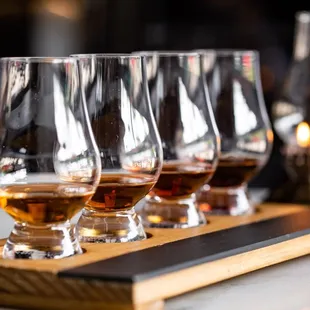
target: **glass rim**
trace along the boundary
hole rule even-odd
[[[234,55],[234,56],[241,55],[246,55],[250,54],[255,56],[259,55],[259,51],[254,49],[196,49],[195,51],[199,53],[200,54],[208,53],[217,55],[221,56],[225,56]]]
[[[69,62],[73,63],[74,61],[74,59],[70,57],[48,57],[50,56],[45,57],[41,56],[43,57],[6,57],[0,58],[0,61],[5,62],[16,62],[35,63],[48,63],[52,64],[57,63],[65,63]]]
[[[181,51],[176,50],[168,51],[162,50],[164,51],[157,50],[159,51],[135,51],[131,54],[143,56],[150,56],[169,57],[179,57],[200,56],[199,53],[193,50],[191,51]]]
[[[70,54],[69,58],[84,58],[89,59],[89,58],[108,59],[137,59],[141,58],[141,56],[132,54],[130,53],[92,53],[88,54]]]

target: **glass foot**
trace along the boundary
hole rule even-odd
[[[124,211],[112,212],[101,212],[97,210],[95,211],[84,209],[82,214],[78,222],[78,229],[80,241],[90,243],[109,243],[130,242],[142,240],[146,239],[147,237],[141,222],[134,209]]]
[[[3,249],[3,258],[8,259],[58,259],[67,257],[78,254],[83,254],[77,237],[75,228],[71,226],[70,221],[63,224],[44,226],[45,227],[37,226],[30,226],[26,224],[16,223]]]
[[[194,227],[207,224],[207,221],[204,214],[197,209],[196,201],[192,198],[185,199],[181,200],[164,200],[157,197],[150,197],[152,198],[147,198],[139,213],[141,217],[142,222],[145,227],[162,228],[185,228]]]
[[[196,195],[198,204],[201,211],[207,214],[222,215],[230,215],[235,216],[240,215],[251,214],[255,212],[255,208],[250,201],[245,187],[237,188],[211,188],[207,185],[202,188]]]

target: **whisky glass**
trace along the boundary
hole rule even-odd
[[[145,197],[157,181],[162,165],[162,146],[151,108],[143,60],[140,56],[115,54],[97,54],[93,55],[72,55],[78,62],[82,84],[83,95],[85,96],[94,134],[101,155],[102,169],[100,183],[94,195],[84,209],[78,224],[80,239],[84,242],[100,242],[104,243],[137,241],[146,239],[146,234],[134,207],[139,201]]]
[[[0,159],[0,205],[16,222],[3,250],[3,257],[9,259],[21,258],[28,259],[58,259],[82,253],[75,227],[69,221],[82,209],[93,194],[99,182],[101,164],[98,150],[95,144],[88,118],[86,106],[81,96],[77,63],[73,58],[5,58],[0,61],[0,139],[1,146]]]
[[[214,118],[206,84],[201,71],[201,58],[197,53],[177,52],[139,52],[140,55],[144,55],[146,62],[149,92],[152,99],[152,105],[153,111],[162,142],[164,158],[163,167],[159,179],[147,197],[140,214],[144,225],[148,227],[169,228],[187,228],[206,224],[207,221],[204,214],[198,210],[194,193],[202,186],[210,180],[216,168],[220,145],[218,130]]]
[[[260,170],[268,160],[272,147],[273,135],[266,109],[262,91],[259,62],[259,53],[255,51],[219,50],[215,51],[200,51],[202,59],[204,73],[210,94],[211,101],[221,140],[221,153],[216,171],[210,182],[203,187],[197,194],[197,199],[200,205],[200,209],[207,213],[235,215],[248,214],[254,212],[255,208],[249,200],[247,192],[247,184]]]

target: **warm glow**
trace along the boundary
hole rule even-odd
[[[199,206],[200,211],[204,212],[208,212],[212,210],[212,208],[210,204],[206,203],[201,203]]]
[[[268,129],[267,132],[267,139],[269,143],[272,143],[274,139],[273,131],[270,129]]]
[[[79,19],[81,15],[82,11],[82,4],[81,0],[37,0],[32,2],[31,3],[31,10],[36,13],[48,12],[54,15],[59,16],[70,19]]]
[[[306,147],[310,146],[310,129],[309,125],[305,122],[301,122],[297,127],[296,131],[296,135],[297,143],[300,147]]]

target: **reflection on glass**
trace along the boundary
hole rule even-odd
[[[158,181],[147,197],[147,201],[140,212],[144,225],[152,227],[161,227],[182,228],[198,226],[207,223],[204,215],[199,212],[196,205],[195,192],[212,177],[217,163],[219,148],[219,138],[206,87],[202,80],[200,56],[196,53],[178,53],[140,52],[146,58],[149,90],[152,101],[152,108],[161,138],[164,155],[164,161],[163,168]]]
[[[61,258],[82,253],[74,227],[70,226],[70,219],[79,212],[94,193],[99,180],[100,172],[100,159],[98,150],[93,139],[85,104],[81,97],[76,60],[69,58],[9,58],[1,60],[1,79],[0,83],[1,93],[1,122],[0,188],[0,202],[2,209],[15,219],[15,225],[4,247],[3,254],[4,258],[28,258],[32,259],[53,258]]]
[[[259,56],[257,52],[251,51],[200,51],[202,57],[204,72],[209,89],[212,104],[221,139],[221,155],[217,169],[211,181],[200,190],[197,195],[201,210],[209,213],[237,215],[253,211],[253,206],[249,203],[246,193],[247,182],[255,176],[268,160],[272,145],[273,137],[264,103],[259,72]]]
[[[151,189],[157,181],[162,165],[162,150],[160,140],[151,110],[147,88],[146,79],[143,79],[142,62],[141,57],[128,55],[72,55],[78,60],[81,79],[83,83],[83,91],[88,107],[93,130],[100,152],[102,164],[101,180],[96,192],[85,208],[78,224],[81,240],[85,242],[125,242],[145,239],[146,235],[142,225],[135,211],[134,207]]]

